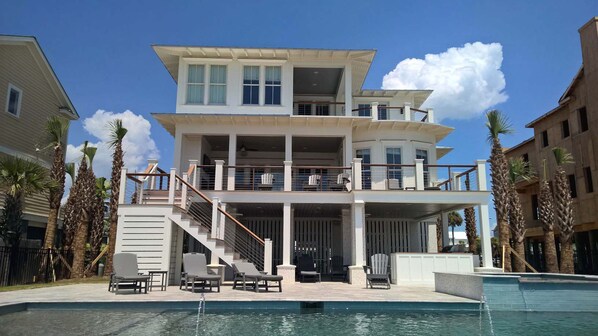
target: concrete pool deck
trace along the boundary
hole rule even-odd
[[[346,283],[332,282],[323,282],[321,283],[299,283],[283,287],[283,292],[279,293],[276,289],[266,292],[255,293],[251,291],[233,290],[231,285],[225,283],[221,288],[221,293],[205,291],[205,301],[316,301],[393,302],[460,303],[479,303],[479,301],[451,295],[435,292],[433,284],[405,284],[393,285],[390,290],[357,288]],[[0,293],[0,305],[39,302],[140,302],[162,302],[197,301],[200,296],[199,292],[193,293],[179,289],[178,286],[169,286],[166,291],[153,290],[147,294],[134,294],[130,291],[125,291],[121,294],[117,295],[107,290],[107,283],[99,284],[79,284],[4,292]]]

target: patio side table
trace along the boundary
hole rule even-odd
[[[149,289],[151,292],[154,286],[153,279],[154,276],[159,275],[160,277],[160,283],[159,287],[161,291],[166,291],[168,278],[168,271],[148,271],[148,273],[150,277],[149,285]]]

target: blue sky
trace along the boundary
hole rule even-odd
[[[515,134],[504,139],[504,145],[511,146],[532,135],[531,130],[524,128],[525,123],[555,107],[559,98],[581,65],[581,54],[577,29],[598,13],[597,0],[551,1],[269,1],[104,1],[91,3],[86,1],[20,1],[5,2],[0,13],[0,34],[32,35],[36,36],[83,120],[100,109],[117,112],[130,110],[151,121],[151,136],[157,143],[163,166],[171,166],[173,139],[150,116],[150,112],[175,112],[175,84],[150,47],[154,44],[283,47],[346,48],[375,48],[378,52],[364,86],[368,88],[381,88],[383,76],[395,68],[398,63],[407,58],[423,58],[427,54],[439,54],[452,47],[462,47],[466,42],[501,43],[503,56],[501,70],[505,77],[508,100],[496,106],[509,116],[516,130]],[[456,131],[440,144],[456,148],[442,160],[446,163],[469,163],[488,156],[489,148],[485,140],[484,118],[481,113],[467,120],[443,120],[445,124],[455,127]],[[78,144],[87,139],[94,140],[83,128],[81,122],[73,123],[69,143]]]

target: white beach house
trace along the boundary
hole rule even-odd
[[[174,46],[157,45],[154,50],[177,84],[177,97],[175,113],[156,113],[152,116],[175,137],[174,168],[166,169],[152,161],[143,173],[123,172],[116,252],[137,252],[141,270],[169,270],[171,283],[179,280],[183,250],[198,245],[211,252],[212,266],[221,269],[239,259],[251,260],[261,269],[283,275],[287,283],[294,281],[295,260],[298,255],[310,253],[322,274],[330,273],[333,258],[347,266],[351,284],[363,285],[365,277],[362,266],[376,253],[392,255],[393,281],[421,280],[435,270],[456,271],[461,267],[455,255],[436,254],[436,218],[450,211],[475,206],[481,229],[483,265],[492,266],[488,212],[489,192],[486,185],[485,161],[480,160],[458,165],[441,165],[436,162],[452,149],[436,145],[454,129],[435,122],[433,109],[421,109],[431,90],[366,90],[362,86],[375,54],[374,50],[278,49]],[[443,216],[444,245],[448,245],[447,216]]]

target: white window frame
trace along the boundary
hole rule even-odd
[[[206,79],[206,73],[208,69],[208,66],[204,64],[188,64],[186,68],[186,75],[185,98],[185,104],[188,105],[205,105],[206,101],[206,96],[207,86],[205,81]],[[188,99],[188,95],[189,87],[190,85],[197,86],[203,86],[203,93],[202,102],[198,103],[190,103]],[[203,82],[201,83],[190,83],[189,80],[189,70],[190,66],[203,66],[203,71],[204,75]]]
[[[227,100],[228,72],[228,66],[225,64],[211,64],[208,66],[210,70],[206,69],[206,74],[207,72],[206,76],[208,80],[208,82],[207,86],[209,87],[204,94],[207,94],[208,100],[208,101],[203,103],[205,103],[205,105],[212,105],[219,106],[226,105]],[[224,99],[224,103],[214,103],[210,101],[210,92],[212,88],[212,86],[224,86],[224,93],[225,91]],[[225,72],[225,78],[224,83],[212,83],[211,79],[211,74],[212,66],[224,66]]]
[[[238,61],[241,65],[241,70],[239,76],[239,83],[241,88],[241,92],[239,100],[239,105],[244,106],[279,107],[284,106],[286,88],[285,83],[286,79],[285,74],[285,69],[284,64],[288,61],[284,60],[267,60],[245,59],[239,59]],[[265,102],[265,66],[279,66],[281,69],[281,100],[280,105],[266,105]],[[259,66],[259,91],[258,95],[259,99],[259,104],[243,104],[243,88],[244,72],[243,70],[244,66]]]
[[[265,65],[267,66],[260,67],[260,71],[261,71],[263,67],[264,74],[263,81],[264,99],[264,105],[269,106],[281,106],[282,104],[282,85],[283,67],[280,65]],[[270,104],[266,103],[265,98],[265,92],[267,87],[279,87],[280,89],[280,102],[277,104]],[[280,69],[280,83],[278,84],[268,84],[267,85],[265,75],[266,77],[266,68],[269,67],[276,67]],[[262,83],[260,83],[260,90],[262,87]],[[260,80],[262,79],[260,76]]]
[[[185,71],[184,76],[185,84],[184,96],[182,97],[183,105],[194,106],[228,106],[229,96],[229,65],[232,60],[226,59],[205,59],[185,58],[182,60],[185,64],[184,69]],[[189,65],[204,65],[204,96],[203,103],[199,104],[187,104],[187,90],[189,70]],[[226,66],[226,93],[225,104],[209,104],[210,78],[211,65],[222,65]]]
[[[13,117],[18,118],[20,117],[20,114],[23,97],[23,90],[22,90],[11,83],[8,84],[6,103],[5,109],[6,113],[7,113]],[[16,110],[16,114],[13,114],[13,113],[9,111],[10,97],[11,90],[14,90],[18,92],[18,100]]]
[[[263,65],[255,64],[247,63],[249,64],[242,64],[241,69],[241,77],[240,81],[241,85],[241,95],[240,99],[241,101],[241,105],[246,106],[263,106],[265,101],[265,88],[262,88],[265,82],[265,68]],[[258,90],[258,104],[244,104],[244,91],[245,87],[244,80],[245,67],[258,67],[258,82],[257,86]],[[255,84],[247,84],[250,86],[255,87]]]

